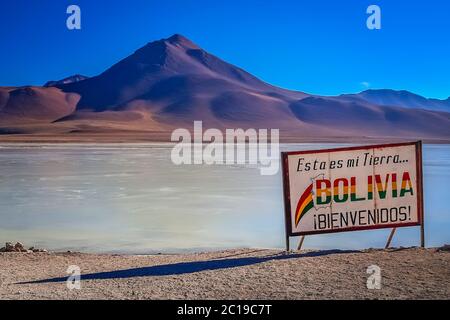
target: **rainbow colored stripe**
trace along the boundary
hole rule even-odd
[[[313,196],[312,192],[313,190],[313,184],[311,184],[304,192],[300,198],[297,205],[295,217],[295,226],[297,227],[300,220],[308,211],[314,207]]]

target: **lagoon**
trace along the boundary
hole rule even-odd
[[[0,243],[8,241],[20,241],[30,246],[43,247],[52,250],[66,250],[101,253],[174,253],[244,247],[284,248],[284,220],[281,175],[263,176],[256,165],[174,165],[170,159],[172,144],[141,143],[140,144],[0,144]],[[424,169],[425,225],[427,246],[439,246],[450,242],[450,213],[447,202],[450,197],[450,145],[423,145]],[[305,239],[304,248],[325,249],[358,249],[384,246],[390,230],[380,230],[309,236]],[[397,246],[415,246],[419,244],[419,227],[397,229],[392,245]],[[282,144],[281,150],[302,150],[339,147],[343,144]]]

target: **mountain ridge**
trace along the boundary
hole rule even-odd
[[[406,90],[378,89],[369,89],[356,94],[344,94],[339,96],[342,97],[351,98],[356,97],[360,97],[365,100],[379,105],[390,106],[397,106],[401,107],[431,110],[450,112],[450,97],[444,100],[433,98],[426,98],[422,96]]]
[[[46,87],[53,87],[58,85],[71,83],[78,82],[88,79],[89,77],[83,75],[77,74],[73,75],[62,79],[60,80],[51,80],[46,82],[43,86]]]

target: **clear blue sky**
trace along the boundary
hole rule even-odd
[[[283,87],[317,94],[330,95],[361,91],[366,87],[404,89],[429,97],[446,98],[450,95],[450,1],[444,0],[411,1],[407,0],[309,0],[125,0],[15,0],[0,2],[0,85],[44,84],[47,80],[59,79],[74,74],[96,75],[148,42],[178,33],[185,35],[205,49],[225,60],[241,67],[268,82]],[[69,31],[66,27],[66,9],[69,4],[78,4],[82,11],[82,31]],[[371,4],[378,4],[382,11],[382,29],[377,32],[366,29],[366,7]]]

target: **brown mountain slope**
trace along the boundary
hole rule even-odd
[[[17,121],[24,121],[39,120],[52,121],[73,113],[76,109],[76,105],[80,99],[79,95],[75,93],[66,93],[56,88],[32,87],[23,87],[19,88],[0,88],[0,119],[5,118],[13,118]]]

